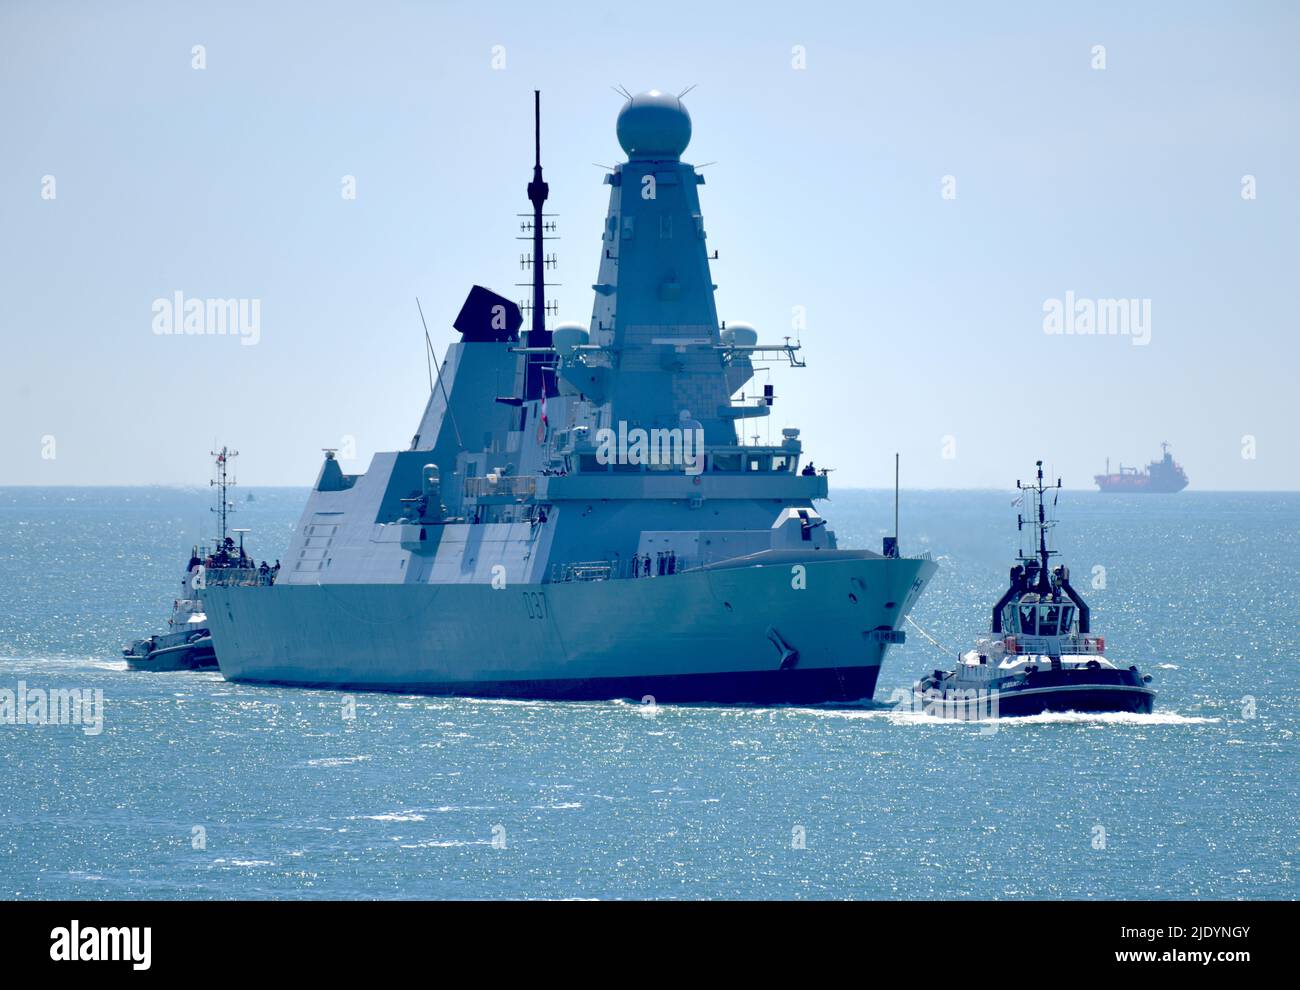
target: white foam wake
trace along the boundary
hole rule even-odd
[[[1141,726],[1187,725],[1216,724],[1222,720],[1214,717],[1188,716],[1170,711],[1157,711],[1149,714],[1121,712],[1098,713],[1082,712],[1048,712],[1025,716],[1005,716],[996,720],[999,725],[1021,726],[1064,724],[1128,725]],[[915,724],[954,725],[965,724],[984,725],[989,723],[940,717],[922,712],[902,710],[888,712],[892,724]]]

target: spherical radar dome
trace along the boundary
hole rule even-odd
[[[691,118],[685,106],[678,97],[653,90],[635,95],[624,105],[617,119],[617,137],[626,154],[632,159],[678,158],[688,145],[692,131]]]

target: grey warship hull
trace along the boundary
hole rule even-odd
[[[231,681],[520,698],[653,698],[658,701],[771,702],[852,701],[871,696],[887,648],[904,640],[899,626],[936,569],[931,561],[902,558],[892,537],[881,554],[842,547],[814,504],[829,497],[827,472],[804,462],[800,430],[786,424],[774,443],[740,428],[769,415],[776,397],[770,384],[744,391],[767,361],[802,367],[798,342],[761,345],[754,328],[718,319],[698,190],[705,176],[679,158],[690,137],[690,119],[680,99],[653,92],[628,99],[616,127],[628,159],[603,178],[610,189],[590,324],[546,327],[545,272],[556,261],[543,244],[554,230],[536,141],[531,218],[519,225],[534,243],[519,262],[533,274],[531,303],[518,305],[482,286],[473,287],[452,325],[462,336],[447,349],[409,449],[375,453],[365,473],[347,475],[329,450],[283,561],[270,586],[217,575],[204,596],[222,674]]]
[[[889,560],[867,552],[827,551],[824,560],[805,561],[807,588],[791,589],[790,563],[700,570],[665,577],[543,584],[495,589],[488,585],[287,585],[270,588],[222,587],[208,590],[209,616],[221,645],[221,670],[226,679],[254,683],[511,698],[597,699],[653,697],[656,701],[787,703],[847,702],[871,697],[892,629],[936,569],[928,560]]]

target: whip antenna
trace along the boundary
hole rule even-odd
[[[445,407],[452,424],[458,446],[463,450],[465,449],[441,374],[441,368],[436,357],[420,302],[417,295],[416,300],[417,306],[424,330],[427,349],[427,354],[432,360],[434,366],[437,370],[437,380],[444,398]]]

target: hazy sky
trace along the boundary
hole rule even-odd
[[[0,484],[206,483],[213,443],[239,447],[241,484],[310,484],[324,448],[356,443],[355,472],[377,451],[407,447],[429,389],[414,297],[419,294],[440,354],[456,336],[449,326],[474,281],[518,296],[517,221],[530,175],[532,89],[543,90],[544,164],[560,226],[561,317],[589,319],[608,192],[597,164],[618,161],[615,85],[691,92],[694,137],[684,159],[709,165],[701,193],[722,319],[751,321],[768,341],[790,334],[794,307],[804,307],[806,370],[773,369],[778,401],[769,427],[801,426],[807,451],[838,485],[887,486],[897,448],[908,487],[1007,487],[1041,456],[1073,487],[1087,487],[1106,460],[1145,463],[1167,439],[1198,489],[1299,489],[1297,294],[1300,270],[1300,15],[1293,3],[892,4],[512,3],[228,4],[5,2],[0,5]],[[178,293],[260,301],[260,337],[157,335],[152,306]],[[1047,334],[1044,308],[1072,291],[1076,300],[1147,299],[1150,337]]]

